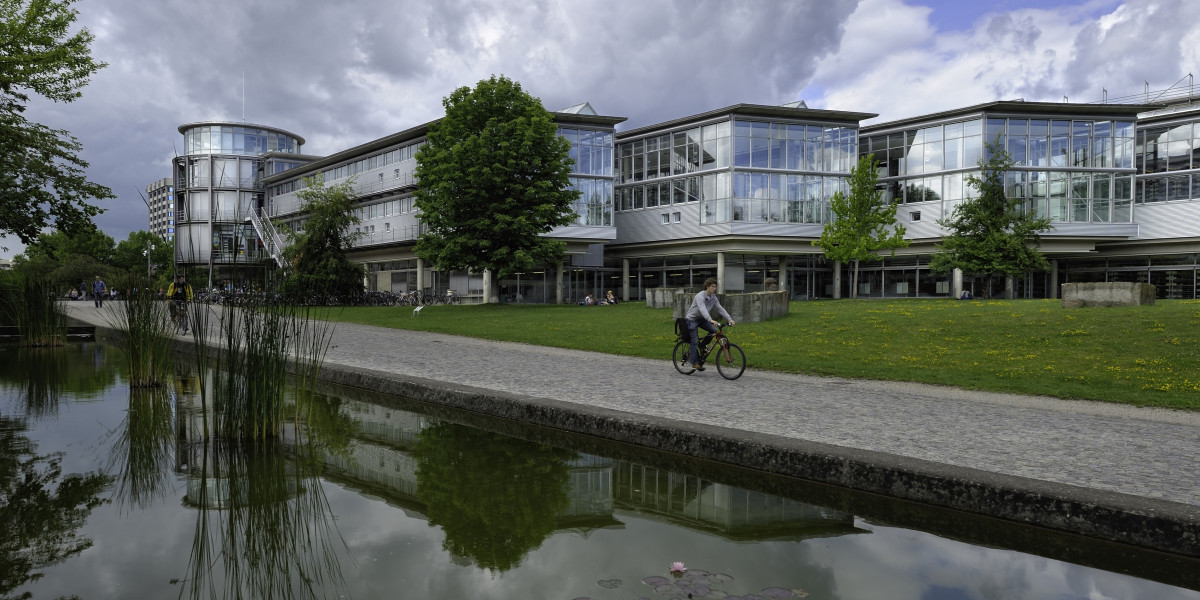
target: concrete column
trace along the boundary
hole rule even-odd
[[[788,274],[789,266],[789,257],[785,255],[780,257],[780,262],[778,276],[778,289],[785,292],[789,287],[789,272]]]
[[[841,299],[841,292],[842,268],[842,264],[840,260],[835,260],[833,263],[833,299]]]
[[[1013,299],[1014,295],[1014,278],[1011,274],[1005,276],[1005,299]]]
[[[499,301],[496,283],[494,280],[493,273],[490,269],[485,269],[482,274],[484,301],[486,303],[498,303]]]
[[[423,292],[425,288],[424,261],[422,258],[417,258],[416,262],[417,266],[416,291]]]
[[[555,303],[560,305],[564,303],[564,291],[563,287],[564,275],[564,267],[561,262],[557,265],[556,274],[555,297]]]
[[[962,269],[954,268],[951,275],[951,297],[958,298],[961,294],[963,290],[963,274],[961,270]]]
[[[1050,282],[1048,294],[1049,299],[1059,299],[1058,267],[1058,260],[1051,260],[1050,263],[1051,267],[1050,272]]]
[[[724,252],[717,252],[717,272],[718,288],[717,292],[723,294],[725,290],[725,275]]]
[[[629,300],[630,291],[629,278],[629,259],[622,259],[622,284],[621,301],[626,302]]]

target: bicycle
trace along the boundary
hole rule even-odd
[[[177,334],[186,334],[189,328],[188,323],[187,305],[186,301],[180,300],[170,300],[170,314],[173,325]]]
[[[746,366],[746,359],[744,351],[737,345],[729,341],[723,330],[727,324],[721,324],[716,333],[710,333],[698,342],[698,357],[701,365],[711,357],[722,377],[729,380],[735,380],[743,374]],[[688,375],[696,371],[692,366],[689,355],[690,351],[690,340],[682,339],[674,347],[672,360],[678,372]],[[687,337],[687,332],[683,332],[683,336]]]

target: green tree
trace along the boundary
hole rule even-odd
[[[1024,200],[1020,198],[1007,199],[1004,189],[1004,174],[1014,165],[1011,157],[997,141],[987,144],[986,158],[981,158],[979,164],[981,172],[968,178],[968,184],[978,190],[978,196],[967,198],[954,210],[949,218],[938,219],[938,224],[948,231],[930,262],[930,270],[939,273],[945,273],[957,268],[970,275],[990,278],[998,275],[1015,276],[1033,270],[1048,270],[1049,263],[1038,249],[1040,242],[1040,233],[1052,227],[1050,220],[1024,210]]]
[[[174,248],[173,241],[162,239],[159,235],[143,230],[130,232],[128,239],[118,242],[112,254],[112,265],[118,272],[132,274],[146,274],[149,261],[152,276],[157,281],[168,282],[173,278]],[[149,258],[145,253],[151,248]]]
[[[14,257],[13,270],[30,275],[44,276],[58,288],[77,287],[80,281],[91,281],[96,274],[106,277],[111,275],[110,263],[113,257],[114,239],[102,232],[89,222],[72,235],[58,230],[40,234],[32,245],[28,246],[23,254]]]
[[[284,282],[284,291],[295,298],[305,298],[317,295],[345,296],[363,292],[364,267],[349,260],[346,254],[360,234],[350,232],[351,227],[361,221],[353,213],[354,194],[351,180],[326,188],[320,178],[310,178],[306,188],[298,193],[306,216],[302,231],[293,231],[283,228],[282,232],[291,240],[283,254],[290,267]]]
[[[459,88],[443,101],[447,116],[431,127],[427,141],[416,154],[418,186],[415,197],[424,230],[415,247],[415,252],[442,270],[491,270],[497,277],[530,269],[534,264],[558,262],[566,250],[564,241],[541,237],[554,228],[571,224],[576,218],[572,205],[580,194],[570,186],[569,143],[557,134],[557,127],[538,99],[524,92],[517,82],[495,76],[479,82],[475,89]]]
[[[826,224],[820,238],[812,243],[820,246],[827,258],[837,261],[851,261],[853,266],[850,290],[852,298],[857,296],[859,266],[861,261],[875,261],[880,259],[879,250],[890,250],[893,256],[896,248],[907,247],[910,241],[903,239],[906,229],[895,221],[898,203],[886,204],[882,203],[882,191],[877,189],[878,177],[877,163],[872,156],[862,156],[851,171],[848,196],[840,191],[836,192],[831,200],[831,208],[834,218]]]
[[[80,90],[94,73],[106,65],[91,58],[90,44],[94,36],[85,28],[69,33],[78,13],[71,7],[75,0],[0,0],[0,148],[5,148],[0,154],[0,234],[17,236],[24,244],[32,244],[44,228],[49,227],[72,233],[87,227],[101,210],[86,201],[116,197],[109,188],[87,181],[85,174],[88,163],[80,158],[83,146],[65,130],[58,130],[27,120],[23,115],[32,94],[57,102],[70,102],[81,96]]]

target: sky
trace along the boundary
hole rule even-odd
[[[352,0],[336,3],[307,0],[78,0],[79,22],[94,34],[93,57],[107,63],[73,103],[34,102],[26,116],[47,125],[70,131],[83,145],[90,180],[111,188],[118,198],[101,202],[97,225],[118,242],[147,226],[145,186],[170,174],[170,160],[183,145],[179,125],[208,120],[240,121],[281,128],[305,138],[304,154],[328,155],[442,117],[444,96],[496,74],[514,79],[552,111],[587,101],[601,114],[628,118],[618,129],[639,127],[741,103],[778,105],[803,99],[810,108],[879,113],[868,125],[996,100],[1093,102],[1188,85],[1188,74],[1200,75],[1200,0],[539,0]],[[18,239],[0,239],[0,259],[22,251]]]

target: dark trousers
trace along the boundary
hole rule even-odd
[[[709,321],[705,320],[701,320],[687,319],[687,324],[690,343],[690,352],[689,356],[692,364],[699,363],[698,354],[698,328],[701,328],[710,333],[716,333],[719,329]]]

